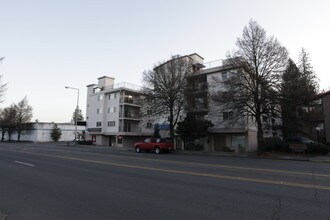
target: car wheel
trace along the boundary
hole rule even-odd
[[[136,153],[140,153],[141,151],[141,149],[138,145],[135,149],[136,151]]]
[[[160,148],[158,147],[155,148],[155,153],[158,154],[160,153]]]

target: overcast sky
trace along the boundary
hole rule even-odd
[[[19,101],[26,96],[34,109],[34,120],[49,122],[69,122],[76,105],[77,92],[63,88],[67,86],[80,88],[80,106],[85,114],[87,84],[97,83],[97,77],[107,75],[115,78],[115,83],[126,82],[141,85],[143,71],[153,68],[154,64],[167,59],[176,54],[184,55],[196,52],[205,58],[204,62],[225,58],[227,52],[235,48],[236,39],[242,35],[243,27],[253,18],[267,31],[267,35],[273,35],[287,48],[292,59],[296,61],[303,46],[310,55],[312,65],[320,81],[321,89],[330,89],[329,65],[330,37],[330,1],[326,0],[211,0],[142,0],[136,1],[126,0],[0,0],[0,57],[5,57],[0,67],[0,72],[3,76],[3,82],[9,83],[4,102],[0,104],[1,109]]]

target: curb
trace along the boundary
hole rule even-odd
[[[233,155],[215,154],[210,153],[186,152],[175,151],[172,153],[177,154],[187,155],[206,156],[225,157],[229,157],[246,158],[263,159],[282,160],[298,161],[309,162],[326,163],[330,163],[330,158],[329,156],[329,160],[320,160],[316,158],[298,158],[287,156],[266,156],[248,155]]]

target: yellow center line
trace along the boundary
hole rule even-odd
[[[291,174],[295,175],[312,176],[323,177],[330,178],[330,175],[328,174],[311,173],[305,172],[290,171],[284,170],[267,169],[261,168],[243,167],[237,166],[233,166],[217,164],[211,164],[199,163],[187,162],[175,161],[159,159],[141,158],[134,157],[130,156],[110,155],[107,155],[96,153],[88,152],[88,154],[92,154],[94,155],[110,157],[117,158],[134,159],[146,161],[152,161],[169,163],[183,165],[203,166],[206,167],[223,168],[228,169],[245,170],[261,172],[265,172],[269,173],[273,172],[274,173]],[[52,149],[50,150],[53,151],[59,151],[64,152],[66,151]],[[28,151],[20,151],[25,153]]]
[[[63,156],[58,156],[50,155],[46,154],[34,153],[23,151],[25,153],[43,156],[55,158],[64,159],[83,162],[100,164],[104,165],[108,165],[127,168],[144,170],[162,172],[176,174],[190,175],[195,176],[204,177],[208,177],[220,179],[234,180],[239,181],[251,182],[267,184],[287,186],[298,187],[312,189],[325,190],[330,191],[330,186],[315,185],[309,184],[290,182],[285,181],[269,180],[253,178],[242,177],[222,175],[216,174],[206,173],[187,171],[178,170],[174,170],[159,168],[149,167],[137,165],[133,165],[117,163],[101,161],[85,159],[71,157]]]

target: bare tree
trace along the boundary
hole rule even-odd
[[[2,82],[2,75],[0,75],[0,102],[1,104],[4,100],[4,97],[6,89],[7,89],[7,84],[5,83],[4,85]],[[0,57],[0,63],[3,61],[4,57]]]
[[[9,107],[4,108],[1,112],[0,119],[0,124],[2,136],[1,141],[5,140],[4,139],[5,134],[8,133],[8,139],[10,142],[12,133],[15,131],[16,124],[15,119],[17,114],[16,110],[15,105],[12,105]]]
[[[16,129],[18,137],[17,137],[19,142],[20,140],[21,133],[27,126],[26,122],[27,123],[28,121],[29,123],[33,116],[32,111],[33,110],[32,106],[30,106],[28,102],[27,97],[24,97],[22,100],[15,105],[16,113],[16,119],[15,117],[16,125]]]
[[[174,136],[174,128],[178,120],[180,115],[184,109],[185,99],[185,95],[186,79],[187,75],[191,74],[193,70],[192,67],[192,59],[188,56],[184,56],[180,57],[174,58],[164,63],[159,63],[153,70],[145,71],[143,81],[145,86],[142,91],[144,106],[147,106],[147,111],[150,117],[157,118],[164,118],[168,119],[169,124],[170,128],[170,135],[172,139]]]
[[[228,59],[224,65],[234,67],[235,71],[231,71],[230,77],[222,83],[226,93],[218,91],[211,95],[213,101],[220,104],[221,108],[231,113],[228,117],[237,120],[250,118],[252,117],[257,126],[258,151],[263,151],[263,132],[262,117],[273,113],[276,109],[276,99],[279,85],[281,78],[281,74],[284,69],[287,62],[287,50],[273,37],[267,37],[266,32],[256,21],[250,20],[249,24],[244,27],[242,37],[237,39],[236,45],[237,49],[227,55]]]
[[[83,116],[81,108],[80,110],[78,106],[74,111],[72,115],[72,119],[71,120],[75,122],[76,118],[76,113],[77,115],[77,121],[82,121],[84,120],[84,116]]]

